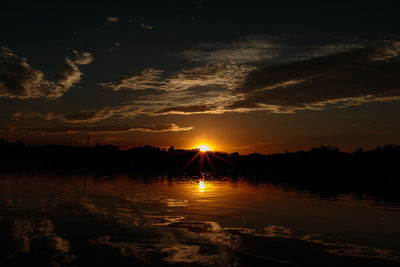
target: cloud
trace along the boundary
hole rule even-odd
[[[18,257],[18,253],[26,253],[31,252],[34,241],[40,240],[41,244],[50,248],[48,256],[50,261],[60,266],[69,263],[71,259],[75,259],[76,255],[72,254],[70,250],[70,241],[59,236],[55,231],[55,225],[49,218],[41,218],[40,220],[36,221],[24,219],[17,219],[12,222],[11,234],[15,241],[18,251],[14,254],[10,255],[11,258]]]
[[[229,110],[270,110],[274,112],[291,112],[301,109],[323,109],[326,105],[341,103],[342,106],[357,105],[368,102],[379,101],[387,101],[400,99],[400,63],[399,59],[400,51],[398,42],[391,42],[378,45],[352,49],[348,51],[326,56],[318,57],[286,64],[271,66],[255,70],[247,76],[243,85],[235,90],[241,98],[225,108]]]
[[[193,62],[213,63],[230,62],[234,62],[239,64],[263,61],[267,59],[271,59],[280,56],[280,46],[272,41],[260,36],[250,36],[228,43],[203,43],[192,49],[186,50],[177,54],[177,56],[182,57]]]
[[[125,76],[121,79],[115,82],[110,82],[102,83],[98,84],[103,87],[107,87],[113,89],[114,91],[118,91],[122,89],[138,90],[155,89],[159,89],[163,84],[161,80],[161,75],[164,71],[150,68],[151,69],[146,69],[137,74],[129,76]]]
[[[117,117],[121,118],[130,119],[134,117],[139,114],[144,114],[146,113],[141,111],[145,108],[144,107],[136,104],[127,104],[123,105],[114,107],[108,106],[100,108],[88,110],[83,110],[65,114],[54,113],[52,112],[42,114],[40,113],[33,113],[23,116],[37,116],[42,118],[46,120],[53,120],[58,119],[68,123],[91,123],[101,121],[108,118],[113,117]]]
[[[158,99],[149,100],[139,104],[134,103],[113,107],[105,107],[97,109],[79,111],[71,113],[63,114],[52,113],[52,112],[43,114],[37,113],[32,113],[28,115],[21,115],[19,112],[17,116],[13,115],[13,119],[18,119],[21,117],[38,116],[46,120],[60,120],[69,123],[92,123],[101,121],[112,117],[116,117],[124,119],[131,119],[139,115],[147,115],[154,116],[170,114],[180,114],[185,115],[207,113],[219,114],[225,112],[212,105],[202,104],[170,106],[169,98],[164,100]]]
[[[214,108],[214,107],[206,105],[192,105],[188,106],[176,106],[168,107],[161,109],[156,112],[156,114],[186,114],[203,113],[212,111]]]
[[[90,63],[95,60],[94,59],[91,53],[85,52],[79,53],[78,51],[74,50],[73,51],[74,55],[75,53],[75,61],[74,59],[75,64],[81,65],[85,65]]]
[[[247,74],[255,68],[248,66],[244,65],[228,64],[212,64],[189,69],[185,69],[166,79],[164,89],[167,90],[187,90],[194,87],[216,87],[221,86],[227,89],[233,89],[240,85]]]
[[[137,74],[125,76],[120,80],[99,84],[117,91],[122,90],[129,90],[138,98],[119,107],[109,107],[107,116],[94,114],[97,118],[116,116],[128,118],[139,114],[155,116],[170,114],[177,114],[186,115],[203,113],[210,114],[220,114],[226,112],[248,112],[258,110],[268,111],[274,113],[291,113],[301,110],[324,110],[327,106],[346,107],[371,102],[391,101],[400,99],[400,74],[400,42],[394,41],[387,41],[382,43],[373,45],[337,44],[326,45],[303,53],[298,60],[258,67],[243,64],[227,63],[206,64],[198,67],[183,69],[174,73],[169,73],[154,69],[146,69]]]
[[[137,74],[126,76],[121,79],[114,82],[109,82],[98,84],[101,86],[110,88],[116,91],[123,90],[129,90],[134,92],[141,91],[140,96],[140,101],[135,100],[120,107],[111,107],[109,115],[114,116],[131,117],[140,114],[151,115],[174,114],[211,113],[222,113],[219,108],[225,106],[227,102],[231,102],[230,98],[238,98],[230,92],[242,84],[246,76],[254,67],[244,65],[226,64],[213,64],[188,69],[184,69],[172,74],[166,75],[163,71],[154,69],[146,69]]]
[[[113,42],[113,43],[108,45],[108,51],[113,51],[119,48],[120,46],[120,42]]]
[[[400,99],[400,48],[400,42],[394,41],[387,41],[382,43],[373,45],[338,45],[324,46],[325,51],[315,52],[310,52],[311,57],[283,64],[276,64],[261,68],[246,66],[246,72],[235,71],[239,76],[219,69],[225,64],[215,64],[210,66],[218,66],[219,72],[214,70],[214,75],[207,76],[207,71],[211,71],[215,67],[209,68],[205,72],[197,71],[194,79],[188,79],[195,68],[176,75],[179,86],[175,86],[172,88],[183,88],[184,92],[169,101],[176,105],[168,105],[155,111],[154,115],[171,114],[190,114],[203,113],[218,114],[226,112],[247,112],[257,110],[265,110],[274,113],[290,113],[300,110],[321,110],[330,105],[344,107],[371,102],[386,102]],[[204,92],[193,90],[198,83],[200,88],[205,88]],[[240,69],[244,65],[231,64],[235,69]],[[222,91],[217,91],[218,85],[227,89]],[[173,85],[170,81],[175,79],[171,78],[166,79]]]
[[[151,30],[155,27],[151,25],[147,25],[143,23],[141,23],[139,24],[142,29],[147,30]]]
[[[62,119],[67,122],[95,122],[109,117],[110,115],[110,109],[108,108],[103,108],[103,109],[88,111],[83,111],[71,113],[62,116]]]
[[[283,226],[277,225],[270,225],[265,227],[264,226],[265,234],[266,236],[271,237],[292,237],[293,235],[292,230]]]
[[[65,58],[63,71],[57,75],[58,83],[59,84],[68,89],[74,85],[74,84],[79,82],[83,74],[79,69],[77,65],[85,65],[91,63],[94,59],[91,53],[85,52],[80,53],[74,49],[73,53],[75,54],[75,59],[73,60],[67,57]]]
[[[97,133],[105,133],[116,134],[136,131],[147,132],[175,132],[192,130],[194,127],[182,127],[172,123],[170,124],[152,125],[148,126],[132,125],[123,125],[101,126],[96,127],[88,126],[70,126],[68,125],[56,127],[28,127],[13,129],[13,131],[21,130],[24,132],[28,132],[40,135],[48,135],[71,134],[84,132]]]
[[[120,20],[119,19],[118,17],[114,17],[110,16],[111,17],[106,17],[106,21],[112,23],[116,23]]]
[[[220,43],[222,42],[204,43],[198,45],[193,48],[175,54],[175,56],[180,57],[192,62],[207,64],[213,64],[230,62],[236,64],[244,64],[267,63],[275,64],[280,63],[291,62],[297,60],[302,60],[313,57],[337,53],[343,51],[361,46],[359,44],[343,43],[325,44],[310,46],[300,44],[292,45],[293,41],[296,41],[294,37],[285,36],[281,37],[273,36],[249,35],[230,42]]]
[[[212,87],[221,86],[230,89],[236,88],[243,80],[247,73],[255,68],[246,65],[226,64],[212,64],[194,68],[186,69],[179,71],[174,74],[164,78],[162,77],[163,71],[150,68],[144,70],[138,74],[123,77],[123,78],[117,81],[113,82],[99,83],[100,86],[110,88],[116,91],[123,89],[134,90],[142,90],[151,89],[167,91],[183,91],[195,87]]]
[[[63,70],[58,74],[55,81],[45,80],[43,71],[35,70],[27,63],[27,59],[17,56],[13,51],[3,46],[0,50],[0,97],[19,98],[36,98],[40,97],[55,98],[60,97],[76,83],[80,81],[82,74],[77,66],[77,63],[81,65],[90,63],[93,59],[90,53],[85,52],[80,54],[76,51],[77,57],[75,61],[74,61],[67,57],[65,57]]]
[[[21,58],[14,54],[13,51],[3,46],[0,51],[0,97],[31,98],[35,98],[43,96],[50,97],[58,97],[62,95],[65,89],[65,88],[59,86],[53,82],[46,80],[42,71],[32,69],[25,58]]]
[[[57,76],[58,84],[62,85],[65,88],[69,88],[74,84],[80,81],[82,73],[77,66],[71,59],[67,58],[65,58],[63,70]]]
[[[43,118],[47,120],[61,119],[62,121],[71,123],[88,122],[96,122],[111,117],[114,113],[112,109],[108,107],[98,109],[94,110],[86,110],[65,114],[48,113],[41,115],[42,114],[38,114]]]

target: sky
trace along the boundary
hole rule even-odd
[[[163,1],[2,1],[0,12],[0,138],[34,144],[50,144],[85,145],[89,133],[91,143],[112,144],[124,148],[147,145],[162,147],[193,148],[204,143],[219,151],[247,153],[273,153],[302,150],[321,145],[334,145],[345,151],[353,151],[360,147],[372,149],[379,145],[400,143],[400,21],[398,1]]]

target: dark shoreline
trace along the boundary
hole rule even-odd
[[[46,145],[41,146],[29,145],[19,142],[9,142],[0,138],[0,168],[22,168],[76,169],[99,170],[113,170],[129,172],[161,172],[165,171],[176,174],[207,172],[240,173],[253,176],[274,175],[293,173],[309,176],[321,175],[328,176],[336,176],[343,177],[348,181],[349,176],[357,177],[362,174],[369,176],[378,175],[395,179],[400,173],[398,165],[400,161],[400,145],[386,145],[366,152],[361,148],[352,153],[340,151],[337,147],[327,146],[316,147],[306,151],[290,152],[264,155],[257,153],[242,155],[238,153],[212,152],[200,153],[198,149],[188,150],[162,149],[147,145],[143,147],[137,147],[126,150],[121,150],[117,146],[109,145],[82,146]],[[203,155],[202,164],[199,164],[199,160]],[[212,166],[207,159],[207,157],[211,160]],[[193,157],[193,163],[188,164]]]
[[[203,158],[204,164],[199,168],[199,156],[190,165],[186,164],[198,154],[199,150],[164,150],[154,147],[148,146],[133,148],[129,150],[120,150],[117,146],[103,145],[80,147],[53,145],[35,146],[9,142],[2,140],[0,144],[0,171],[5,172],[9,171],[33,174],[37,172],[56,172],[67,173],[72,172],[105,174],[111,176],[117,173],[122,173],[146,179],[163,176],[168,178],[185,177],[197,178],[203,173],[208,173],[217,178],[242,179],[253,182],[266,182],[291,187],[322,196],[333,197],[341,193],[352,193],[360,195],[360,199],[365,194],[378,200],[400,202],[398,191],[400,184],[400,145],[388,145],[369,151],[358,150],[352,153],[341,152],[337,147],[323,146],[305,151],[279,154],[263,155],[256,153],[241,156],[237,153],[207,152],[212,162],[212,166]]]

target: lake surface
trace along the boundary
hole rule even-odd
[[[203,180],[196,178],[174,178],[162,177],[144,178],[139,176],[48,173],[25,174],[1,173],[0,178],[0,241],[1,249],[0,266],[89,266],[202,265],[225,266],[337,266],[341,264],[365,266],[400,266],[400,204],[395,202],[378,202],[371,198],[350,194],[341,194],[334,196],[323,196],[263,182],[224,178],[220,180],[206,175]]]

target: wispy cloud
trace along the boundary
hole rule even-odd
[[[174,114],[213,113],[221,113],[220,108],[224,106],[232,98],[238,98],[230,92],[242,84],[247,74],[256,68],[245,65],[227,64],[211,64],[193,68],[184,69],[169,75],[165,75],[164,71],[153,69],[146,69],[137,74],[126,76],[119,80],[112,82],[100,83],[99,85],[103,87],[110,88],[116,91],[122,90],[139,91],[144,91],[140,97],[140,101],[134,101],[119,107],[112,107],[109,111],[109,116],[135,116],[139,114],[151,115]]]
[[[70,113],[64,114],[50,113],[46,113],[43,115],[41,115],[41,117],[47,120],[61,119],[62,121],[71,123],[88,122],[96,122],[110,117],[114,114],[112,109],[108,107],[92,110],[86,110]]]
[[[142,29],[147,30],[151,30],[155,27],[151,25],[147,25],[143,23],[141,23],[139,24]]]
[[[187,90],[194,87],[217,87],[221,86],[227,89],[233,89],[240,85],[247,74],[255,68],[248,66],[244,65],[228,64],[214,64],[197,67],[190,69],[185,69],[166,79],[164,89],[167,90]]]
[[[79,69],[76,63],[74,62],[69,58],[65,58],[63,70],[57,76],[57,83],[63,86],[63,88],[68,89],[74,84],[80,81],[82,73]]]
[[[297,60],[303,60],[308,58],[322,56],[336,53],[361,46],[360,44],[350,43],[339,43],[320,45],[307,46],[298,44],[294,45],[287,41],[293,41],[294,37],[282,36],[283,37],[273,36],[250,35],[230,42],[226,42],[202,43],[190,49],[174,54],[191,62],[207,64],[212,64],[228,62],[238,64],[245,64],[268,63],[272,64],[289,62]]]
[[[50,113],[34,113],[23,115],[26,116],[37,116],[42,118],[46,120],[60,120],[67,123],[92,123],[97,122],[113,117],[117,117],[125,119],[131,119],[136,116],[140,114],[144,114],[144,105],[126,104],[114,107],[108,106],[95,109],[86,110],[82,110],[65,114],[49,112]]]
[[[119,80],[114,82],[110,82],[100,83],[99,85],[103,87],[109,87],[116,91],[123,89],[134,90],[142,90],[151,89],[167,91],[183,91],[195,87],[213,87],[222,86],[228,89],[236,88],[243,80],[247,73],[255,68],[246,65],[226,64],[213,64],[211,65],[206,65],[194,68],[186,69],[180,71],[174,74],[164,78],[162,77],[163,71],[150,68],[144,70],[138,74],[126,76]]]
[[[193,62],[211,63],[232,62],[240,64],[247,63],[258,62],[273,58],[280,56],[281,48],[277,43],[259,36],[249,36],[242,39],[227,43],[206,43],[200,44],[194,48],[186,50],[177,54],[177,56],[182,57]]]
[[[106,21],[112,23],[117,23],[119,20],[119,18],[117,17],[108,16],[110,17],[106,17]]]
[[[120,125],[98,126],[97,127],[91,126],[75,126],[67,125],[55,127],[16,127],[4,129],[0,129],[3,132],[17,132],[21,131],[25,133],[33,133],[39,135],[59,135],[66,134],[85,133],[90,132],[88,133],[118,134],[122,133],[138,131],[145,132],[173,132],[186,131],[194,129],[193,127],[189,126],[187,127],[179,126],[173,123],[168,124],[152,125]]]
[[[161,75],[164,71],[150,68],[151,69],[146,69],[142,71],[138,74],[131,75],[129,76],[125,76],[119,80],[114,82],[110,82],[100,83],[99,85],[103,87],[107,87],[113,89],[114,91],[118,91],[122,89],[137,90],[155,89],[159,89],[164,84],[161,80]]]

